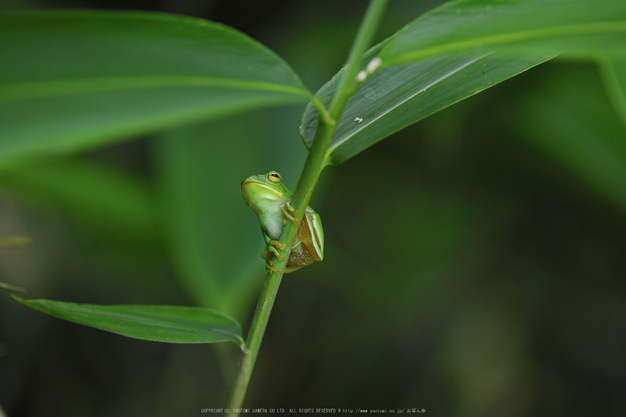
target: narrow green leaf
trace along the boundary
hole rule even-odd
[[[34,154],[64,153],[107,143],[131,136],[198,119],[213,118],[257,108],[307,101],[310,95],[287,64],[268,49],[234,29],[200,19],[152,13],[47,12],[17,12],[0,14],[0,57],[0,165]]]
[[[351,99],[339,123],[328,152],[328,156],[330,164],[339,164],[393,133],[434,113],[503,81],[547,60],[548,56],[513,59],[493,53],[474,54],[464,56],[447,56],[432,58],[417,62],[384,68],[369,77]],[[301,133],[306,146],[310,148],[317,128],[318,120],[317,111],[313,105],[309,104],[302,118]],[[325,102],[330,100],[336,88],[341,71],[315,94]],[[364,65],[372,58],[383,45],[379,45],[368,52],[364,61]]]
[[[1,282],[0,283],[0,289],[5,290],[19,292],[25,293],[26,291],[26,289],[24,288],[15,286]]]
[[[235,343],[243,350],[245,345],[242,336],[242,329],[239,323],[231,317],[211,309],[196,307],[149,305],[117,305],[107,306],[71,303],[40,299],[27,300],[12,296],[17,301],[29,307],[55,317],[125,336],[133,338],[159,342],[189,344],[206,343],[212,343],[230,341]]]
[[[0,249],[7,248],[17,248],[25,246],[32,244],[32,239],[27,236],[0,236]]]
[[[385,66],[456,53],[486,53],[497,49],[514,53],[549,54],[567,53],[578,56],[595,57],[599,52],[623,55],[626,41],[626,2],[613,0],[510,0],[500,1],[478,0],[460,0],[447,3],[414,21],[398,32],[382,50],[380,56]]]

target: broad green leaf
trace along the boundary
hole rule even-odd
[[[596,74],[585,70],[561,68],[548,74],[540,83],[527,87],[515,101],[499,107],[512,133],[526,140],[547,153],[590,186],[606,196],[623,209],[626,209],[626,129],[612,107]]]
[[[161,134],[154,144],[160,188],[161,221],[167,231],[166,242],[172,256],[178,277],[190,296],[197,304],[218,309],[239,318],[245,317],[251,304],[255,300],[265,275],[264,262],[260,256],[264,243],[256,215],[244,204],[241,194],[241,181],[249,175],[279,170],[290,185],[297,181],[297,166],[302,164],[307,153],[294,137],[302,108],[280,108],[172,129]]]
[[[194,120],[219,117],[252,109],[307,101],[310,95],[288,65],[268,49],[234,29],[200,19],[153,13],[52,12],[11,12],[0,15],[0,130],[0,165],[17,161],[21,158],[38,154],[64,153],[91,147]]]
[[[520,73],[546,60],[548,56],[513,59],[493,53],[473,54],[464,56],[445,56],[427,59],[413,63],[383,68],[369,77],[351,99],[339,122],[328,152],[329,164],[339,164],[393,133],[434,113]],[[314,106],[309,104],[302,118],[301,133],[306,146],[311,147],[318,124],[318,115]],[[340,72],[315,94],[328,104],[343,73]],[[375,56],[382,44],[369,51],[363,63]]]
[[[242,336],[242,329],[239,323],[231,317],[214,310],[198,307],[154,305],[113,305],[109,306],[71,303],[40,299],[33,299],[27,300],[12,296],[19,302],[29,307],[55,317],[118,334],[127,337],[152,341],[183,344],[212,343],[228,341],[234,342],[243,350],[245,345]]]
[[[617,60],[606,57],[599,60],[599,67],[607,93],[616,111],[621,118],[626,127],[626,59]]]
[[[377,72],[367,78],[350,102],[340,121],[328,153],[328,162],[337,165],[398,130],[450,105],[520,73],[564,51],[577,56],[595,56],[599,53],[626,54],[626,3],[612,0],[534,0],[504,1],[465,0],[447,3],[415,20],[399,32],[368,52],[363,66],[377,55],[383,60]],[[303,117],[301,132],[306,146],[310,148],[317,126],[317,113],[310,104]],[[338,75],[315,94],[327,103],[335,91]]]
[[[461,0],[447,3],[412,22],[392,37],[380,54],[384,66],[415,61],[430,57],[446,55],[453,53],[488,53],[496,49],[515,53],[556,54],[563,52],[577,56],[595,57],[600,52],[624,56],[626,40],[626,2],[619,0],[507,0],[501,1],[479,0]]]
[[[18,170],[0,170],[0,185],[7,188],[20,195],[60,207],[82,222],[110,237],[136,244],[141,242],[153,244],[159,239],[154,206],[154,198],[147,185],[130,175],[119,170],[87,160],[62,160],[31,165]]]

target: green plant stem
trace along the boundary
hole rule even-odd
[[[387,4],[388,0],[372,0],[357,34],[348,57],[348,62],[344,69],[344,74],[341,79],[329,107],[329,111],[330,117],[338,122],[349,100],[355,92],[355,79],[359,69],[359,65],[362,57],[371,43],[379,23]]]
[[[290,253],[291,248],[320,174],[326,164],[327,151],[334,134],[337,124],[349,100],[354,93],[356,84],[355,80],[360,64],[361,58],[370,44],[382,16],[388,0],[371,0],[350,52],[343,76],[332,100],[328,112],[324,111],[319,114],[319,126],[291,202],[293,208],[297,210],[297,223],[288,222],[283,229],[280,240],[288,248],[281,252],[283,259],[273,258],[273,266],[282,272],[268,274],[264,288],[262,289],[246,342],[246,349],[242,356],[228,406],[230,410],[229,416],[238,416],[243,403],[249,382],[263,337]],[[324,110],[318,106],[318,111]]]

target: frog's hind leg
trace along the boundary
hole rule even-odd
[[[272,246],[268,246],[262,249],[261,257],[265,260],[266,260],[265,268],[267,272],[271,275],[272,273],[279,274],[281,269],[273,267],[273,259],[274,253],[268,248],[276,249]],[[285,257],[281,254],[278,254],[282,257]]]
[[[285,256],[278,251],[281,250],[285,250],[287,245],[277,240],[271,239],[268,237],[266,237],[266,241],[267,245],[264,249],[264,251],[266,250],[270,252],[276,256],[281,261],[284,257]],[[262,256],[265,260],[266,259],[263,254],[262,252]],[[270,254],[270,258],[271,260],[271,256]]]
[[[285,250],[287,245],[277,240],[266,238],[267,246],[263,248],[261,255],[262,258],[266,260],[266,270],[270,276],[273,273],[278,274],[282,271],[278,268],[273,267],[273,261],[272,259],[274,255],[279,260],[284,260],[284,255],[278,251],[281,250]]]

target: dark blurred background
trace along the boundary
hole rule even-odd
[[[322,217],[326,238],[325,261],[284,277],[245,404],[249,407],[418,408],[433,416],[626,416],[626,200],[626,129],[613,107],[595,64],[562,60],[542,65],[421,121],[337,167],[326,168],[311,204]],[[156,138],[147,137],[14,171],[0,173],[0,235],[28,235],[35,242],[27,248],[0,251],[0,281],[28,288],[26,297],[101,304],[197,304],[188,266],[181,265],[189,248],[174,241],[179,217],[172,219],[172,202],[193,194],[176,174],[186,166],[200,190],[200,198],[237,200],[237,209],[207,212],[205,229],[227,220],[245,226],[257,251],[263,246],[255,216],[240,200],[239,182],[246,176],[277,169],[293,189],[306,154],[297,129],[303,106],[267,110],[171,130]],[[184,416],[200,414],[200,408],[225,407],[238,355],[235,345],[169,345],[129,339],[48,317],[19,305],[0,292],[0,405],[9,417],[54,416]],[[232,26],[268,46],[292,66],[309,89],[315,91],[341,67],[365,8],[365,1],[130,0],[132,1],[3,1],[0,9],[63,8],[163,11],[201,17]],[[383,39],[440,2],[392,0],[377,40]],[[263,261],[258,257],[253,284],[240,303],[205,303],[235,315],[247,327],[263,276]],[[119,201],[108,208],[107,189],[113,182],[128,195],[111,191]],[[186,143],[176,162],[170,157],[174,143]],[[230,230],[208,234],[206,239],[218,243]]]

